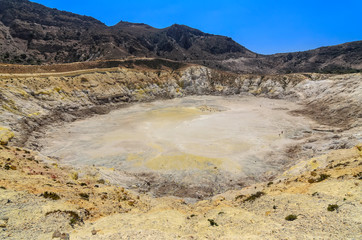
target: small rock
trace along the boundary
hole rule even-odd
[[[7,226],[7,222],[3,220],[0,220],[0,228],[6,228]]]
[[[94,229],[91,231],[92,235],[96,235],[97,233],[98,232]]]
[[[61,233],[58,231],[54,231],[53,236],[52,234],[52,238],[60,238],[61,237]]]
[[[60,239],[63,240],[70,240],[70,237],[68,233],[62,233]]]

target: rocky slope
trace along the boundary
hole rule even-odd
[[[24,0],[0,0],[0,37],[1,41],[0,58],[3,62],[36,64],[37,63],[48,62],[52,63],[86,61],[98,59],[119,59],[132,56],[161,57],[176,60],[205,59],[227,59],[231,57],[255,56],[255,54],[226,37],[207,34],[183,25],[174,25],[164,29],[156,29],[144,24],[136,24],[125,22],[121,22],[114,26],[108,27],[95,19],[49,8]]]
[[[48,8],[44,6],[24,0],[0,0],[0,61],[6,63],[33,64],[75,62],[102,59],[121,59],[133,57],[156,57],[200,64],[208,67],[242,73],[260,73],[264,74],[306,72],[343,73],[356,72],[362,70],[362,41],[353,42],[330,47],[326,47],[304,52],[269,55],[262,55],[254,53],[227,37],[208,34],[186,26],[176,24],[164,29],[157,29],[147,25],[125,22],[121,22],[111,27],[107,26],[93,18]]]
[[[303,74],[275,75],[240,75],[213,70],[205,67],[188,65],[180,65],[174,62],[147,59],[113,65],[115,62],[102,62],[88,63],[88,67],[97,66],[106,67],[101,69],[93,69],[77,70],[80,66],[76,64],[55,65],[44,69],[34,66],[2,66],[3,71],[11,72],[1,74],[0,90],[1,94],[1,103],[0,116],[3,127],[7,127],[18,133],[13,140],[18,144],[24,144],[28,139],[30,133],[47,124],[59,121],[70,121],[96,113],[102,113],[130,102],[147,101],[158,99],[179,97],[196,94],[230,95],[241,94],[250,94],[263,97],[289,99],[300,102],[306,106],[304,111],[295,112],[294,114],[306,114],[321,124],[344,130],[361,126],[362,111],[360,107],[362,90],[361,81],[361,74],[339,75]],[[19,69],[22,73],[25,69],[32,73],[24,74],[12,69]],[[47,69],[51,69],[49,73],[40,73]]]
[[[275,54],[271,55],[259,55],[255,58],[241,58],[229,59],[221,61],[214,61],[209,63],[215,66],[215,64],[221,65],[223,69],[236,72],[253,72],[274,74],[281,73],[306,72],[333,73],[352,73],[361,71],[362,65],[362,60],[361,56],[362,48],[362,41],[357,41],[338,45],[319,48],[312,50],[301,52]]]

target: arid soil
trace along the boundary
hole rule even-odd
[[[90,69],[84,72],[68,71],[39,74],[2,74],[0,78],[0,139],[2,145],[0,151],[0,239],[67,239],[68,233],[71,239],[281,239],[358,239],[361,235],[361,192],[362,152],[361,141],[362,93],[361,74],[337,75],[297,74],[269,76],[239,75],[221,72],[198,66],[187,66],[177,69],[166,67],[155,69],[149,66],[128,68]],[[157,198],[147,193],[141,193],[135,185],[132,189],[113,184],[106,179],[116,171],[108,166],[91,166],[79,168],[62,164],[62,159],[46,157],[38,151],[44,147],[40,140],[49,128],[56,128],[93,115],[108,113],[112,110],[141,102],[189,96],[190,95],[219,95],[248,96],[279,99],[299,104],[298,109],[291,108],[289,113],[299,118],[306,118],[315,124],[297,144],[293,144],[282,153],[290,163],[281,172],[269,180],[222,193],[201,201],[192,203],[184,199],[167,196]],[[278,107],[275,111],[287,111]]]
[[[5,239],[50,239],[64,234],[70,234],[70,239],[235,239],[300,239],[300,235],[307,239],[311,238],[324,239],[358,239],[361,233],[361,172],[362,150],[361,146],[346,150],[335,150],[327,155],[301,162],[271,182],[257,184],[235,191],[227,192],[217,196],[210,200],[201,201],[194,204],[186,204],[183,200],[168,197],[152,198],[143,194],[137,195],[120,187],[113,186],[99,178],[96,168],[84,169],[78,176],[69,168],[60,167],[54,162],[42,163],[42,157],[31,151],[13,147],[2,147],[0,154],[1,173],[0,186],[0,201],[2,205],[0,212],[0,238]],[[296,219],[292,217],[286,218],[290,215],[295,215]],[[57,198],[50,194],[56,194]]]

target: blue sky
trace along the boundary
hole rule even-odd
[[[193,0],[155,0],[151,1],[141,0],[130,0],[126,1],[120,0],[31,0],[53,8],[73,12],[78,14],[91,16],[109,25],[113,25],[122,20],[132,22],[145,23],[157,28],[164,28],[175,23],[188,25],[208,33],[229,36],[242,45],[255,52],[265,54],[269,54],[281,52],[302,51],[319,47],[333,45],[351,41],[362,40],[362,0],[345,0],[341,1],[327,0],[289,0],[216,0],[201,1]]]

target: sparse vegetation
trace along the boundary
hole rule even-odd
[[[57,194],[53,192],[47,192],[47,191],[42,194],[40,195],[47,199],[49,198],[53,200],[59,200],[60,198],[61,197]]]
[[[320,176],[317,180],[316,178],[316,182],[320,182],[325,180],[331,176],[327,174],[320,174]]]
[[[245,202],[252,202],[256,200],[256,199],[261,197],[262,196],[266,194],[264,192],[260,192],[260,191],[258,192],[254,194],[253,194],[244,200],[242,201]]]
[[[286,215],[285,220],[289,221],[293,221],[297,219],[297,215],[294,215],[292,214],[287,216]]]
[[[71,174],[71,178],[74,180],[78,180],[79,177],[77,172],[72,172]]]
[[[331,176],[327,174],[320,174],[320,176],[316,179],[312,178],[308,179],[308,183],[322,182],[323,181],[329,178]],[[316,174],[311,174],[312,176],[316,176]]]
[[[90,201],[89,200],[89,194],[85,193],[80,193],[79,196],[84,200]]]
[[[10,170],[10,166],[7,162],[4,166],[5,171],[6,170]]]
[[[246,196],[244,195],[239,195],[235,197],[235,200],[241,199]]]
[[[89,82],[88,79],[87,79],[84,77],[81,78],[81,83],[84,83]]]
[[[190,219],[197,216],[198,215],[192,214],[186,218],[189,219]]]
[[[342,167],[348,166],[350,163],[351,162],[347,162],[343,163],[339,163],[333,166],[333,168]]]
[[[319,71],[320,73],[335,74],[341,74],[358,73],[362,71],[358,69],[355,69],[348,67],[341,66],[333,64],[332,64],[323,68]]]
[[[9,163],[7,163],[4,165],[4,169],[7,170],[17,170],[17,167]]]
[[[314,183],[315,181],[315,180],[311,178],[312,179],[308,179],[308,183]]]
[[[209,222],[211,226],[218,226],[218,225],[215,221],[214,219],[208,219]]]
[[[70,218],[69,224],[70,224],[73,228],[75,224],[83,222],[83,221],[80,217],[76,212],[72,211],[65,210],[65,211],[60,210],[56,210],[54,211],[48,212],[44,215],[47,216],[53,214],[59,213],[63,213],[68,215]]]
[[[353,177],[358,178],[360,180],[362,180],[362,172],[358,172],[360,173],[354,175]]]
[[[327,208],[327,210],[332,212],[336,210],[337,212],[339,208],[340,207],[336,204],[329,204]]]
[[[105,184],[105,180],[104,179],[100,179],[96,181],[98,182],[97,183],[101,184]]]

